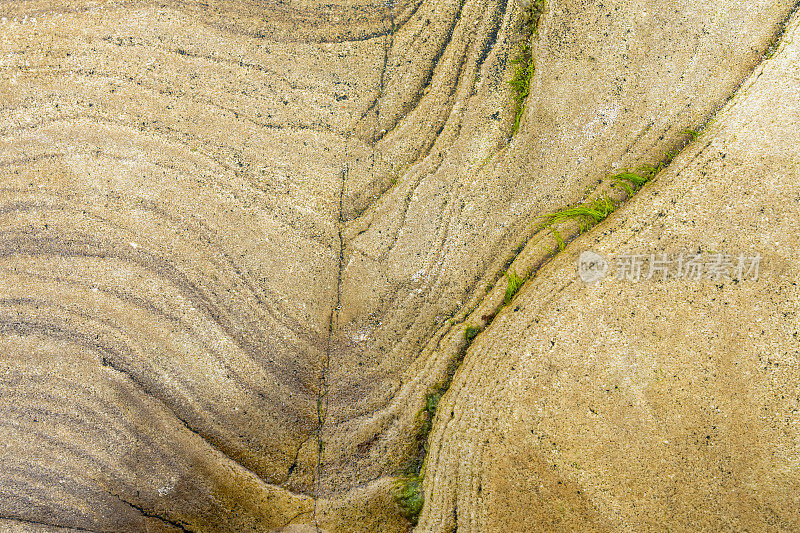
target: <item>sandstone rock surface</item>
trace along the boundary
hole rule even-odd
[[[340,0],[335,2],[30,0],[3,4],[0,23],[0,527],[21,531],[46,527],[96,531],[408,531],[411,527],[390,498],[393,477],[419,453],[419,412],[426,395],[461,354],[464,325],[490,321],[498,296],[491,288],[524,247],[542,237],[534,223],[543,213],[577,202],[595,190],[610,171],[658,161],[686,142],[688,129],[704,124],[755,68],[786,97],[767,104],[776,120],[715,126],[701,138],[723,140],[723,131],[757,145],[767,134],[782,146],[763,153],[763,170],[794,162],[773,184],[725,187],[731,177],[716,169],[719,188],[690,203],[674,193],[698,246],[728,234],[731,246],[789,232],[797,204],[777,205],[793,190],[785,181],[797,160],[791,154],[796,134],[784,113],[798,84],[789,44],[766,64],[763,56],[796,5],[786,0],[714,1],[689,5],[666,2],[549,1],[532,44],[535,70],[521,128],[508,138],[515,111],[508,83],[522,36],[520,8],[503,0]],[[652,524],[660,511],[705,513],[703,485],[665,481],[646,468],[613,468],[629,458],[602,448],[592,449],[611,465],[602,483],[588,474],[571,477],[538,460],[540,450],[494,442],[530,426],[515,416],[552,393],[526,391],[525,372],[539,372],[534,355],[518,371],[505,366],[523,355],[531,334],[511,326],[506,308],[470,351],[444,401],[459,422],[450,423],[441,411],[432,436],[421,530],[444,531],[457,521],[461,528],[482,531],[524,518],[537,481],[568,483],[560,497],[543,501],[542,520],[570,520],[614,529],[617,524]],[[792,526],[777,495],[793,486],[792,465],[765,461],[747,470],[754,483],[777,479],[759,498],[735,500],[747,509],[741,524],[762,524],[766,510]],[[525,289],[524,298],[551,300],[562,288],[576,314],[560,319],[566,331],[580,332],[581,308],[596,305],[601,288],[580,290],[543,281],[559,265],[568,270],[572,252],[564,252]],[[781,277],[729,288],[729,314],[737,303],[783,289]],[[638,518],[639,493],[623,494],[657,481],[660,491],[677,483],[690,494],[673,495],[669,505],[652,501]],[[716,465],[717,455],[693,455],[685,465],[680,446],[662,475],[680,480],[695,468]],[[597,350],[627,333],[612,328],[574,338],[575,350]],[[665,314],[669,342],[690,344],[700,334]],[[709,375],[709,387],[729,396],[745,370]],[[709,213],[729,200],[741,209],[730,217],[747,231],[736,234]],[[645,231],[651,207],[639,198],[626,209],[636,231]],[[765,419],[742,416],[737,422],[769,439],[778,431]],[[670,170],[643,195],[670,184],[678,188],[684,175]],[[764,248],[788,274],[788,248]],[[753,492],[742,477],[707,485]],[[708,352],[736,359],[733,337],[719,337],[726,346]],[[575,454],[588,452],[596,434],[573,441]],[[707,284],[683,288],[699,291],[698,302],[717,295]],[[584,415],[575,402],[553,405],[572,417]],[[651,428],[633,424],[627,429],[636,443]],[[573,387],[570,399],[590,396],[592,384]],[[777,316],[770,328],[789,328],[795,316]],[[674,429],[698,427],[700,415],[674,423]],[[734,315],[718,314],[723,327],[738,332]],[[743,207],[768,194],[758,216]],[[485,355],[488,346],[503,346],[501,362]],[[733,442],[728,462],[738,458],[747,442]],[[552,302],[541,308],[558,316],[566,307]],[[786,458],[787,443],[775,445],[775,458]],[[671,244],[652,232],[647,245]],[[520,323],[540,318],[531,312],[518,313]],[[629,413],[619,404],[613,428]],[[722,497],[717,517],[734,504]],[[748,108],[754,120],[764,114],[756,104]]]
[[[441,406],[431,439],[428,498],[419,531],[507,531],[506,524],[526,524],[526,531],[794,531],[800,528],[800,428],[798,375],[800,359],[800,256],[796,237],[800,232],[800,102],[796,97],[800,81],[800,17],[794,16],[780,50],[758,68],[705,132],[629,203],[542,268],[517,297],[474,342]],[[666,282],[662,272],[636,282],[613,276],[586,285],[579,277],[575,265],[583,249],[618,258],[627,254],[700,253],[707,267],[717,253],[732,254],[731,277],[675,278],[677,265],[670,268]],[[738,254],[745,254],[747,272],[753,267],[750,258],[761,255],[760,269],[737,278]]]

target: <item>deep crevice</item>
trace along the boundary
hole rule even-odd
[[[118,500],[136,510],[143,516],[149,518],[154,518],[179,529],[184,532],[193,533],[194,530],[189,529],[186,523],[170,520],[162,516],[148,511],[142,507],[126,500],[119,495],[112,492],[107,493],[117,498]]]
[[[316,530],[320,531],[317,516],[317,506],[321,491],[321,473],[324,448],[323,435],[328,406],[328,377],[334,340],[334,331],[338,323],[339,314],[341,307],[342,281],[342,274],[344,266],[344,240],[343,233],[345,220],[343,214],[344,193],[349,167],[346,163],[341,172],[341,184],[339,194],[339,210],[337,223],[339,247],[336,292],[336,300],[330,316],[326,349],[320,379],[317,406],[318,426],[316,431],[317,443],[317,461],[315,471],[315,476],[313,516],[313,520]]]

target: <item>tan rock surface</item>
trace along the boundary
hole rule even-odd
[[[474,342],[440,407],[431,437],[426,504],[418,531],[509,531],[508,524],[524,525],[524,531],[796,531],[800,526],[800,427],[798,378],[800,369],[800,255],[796,236],[800,234],[800,110],[800,17],[795,16],[778,52],[762,64],[705,133],[630,202],[543,267],[514,300]],[[621,280],[615,275],[589,285],[580,280],[576,270],[578,255],[588,249],[612,258],[627,254],[702,252],[706,262],[719,252],[764,256],[756,279],[713,279]]]
[[[390,501],[391,479],[417,451],[417,411],[460,349],[464,319],[480,304],[516,251],[533,237],[537,216],[579,200],[611,170],[658,160],[715,111],[759,62],[793,2],[717,0],[698,5],[664,3],[551,1],[534,44],[536,71],[521,130],[508,142],[514,111],[507,83],[520,34],[520,14],[514,3],[490,0],[283,2],[106,2],[33,0],[2,5],[0,97],[0,228],[0,435],[0,518],[19,528],[49,525],[93,530],[288,531],[406,531],[410,527]],[[426,524],[451,511],[449,485],[426,511]],[[513,479],[519,460],[499,462],[503,476]],[[585,504],[566,490],[564,505]]]

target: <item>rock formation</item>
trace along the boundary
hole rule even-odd
[[[415,525],[393,499],[398,474],[419,468],[425,501],[416,531],[649,530],[796,530],[800,525],[797,501],[798,261],[795,238],[800,212],[800,114],[796,3],[788,0],[674,2],[549,0],[534,25],[519,4],[498,0],[444,0],[303,2],[30,0],[3,4],[0,25],[0,221],[0,527],[13,531],[409,531]],[[612,277],[587,286],[575,274],[577,254],[589,248],[607,256],[675,252],[683,247],[709,254],[725,251],[764,256],[760,278],[626,282]],[[561,249],[540,217],[607,191],[615,172],[670,162],[613,216]],[[516,106],[510,81],[521,61],[533,71],[523,107]],[[507,269],[529,278],[510,305],[503,305]],[[465,328],[482,330],[466,349]]]

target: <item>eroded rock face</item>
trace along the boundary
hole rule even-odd
[[[796,490],[800,487],[798,405],[800,265],[796,236],[800,233],[800,104],[796,97],[800,79],[799,17],[795,16],[779,51],[760,66],[709,128],[639,195],[543,268],[472,346],[442,405],[432,434],[428,494],[419,531],[507,531],[507,524],[526,524],[526,530],[610,530],[795,531],[800,525]],[[666,282],[660,269],[650,280],[648,262],[638,283],[612,276],[588,285],[579,279],[575,267],[580,252],[588,248],[610,258],[634,254],[668,253],[674,262],[681,251],[701,255],[707,274],[718,253],[731,253],[730,278],[675,279],[677,264],[671,265]],[[739,254],[745,255],[744,273],[737,273]],[[758,254],[761,268],[751,269]]]
[[[534,221],[543,213],[580,200],[611,170],[656,161],[687,138],[683,131],[703,123],[758,63],[793,3],[712,1],[701,5],[569,1],[548,3],[533,45],[536,68],[521,130],[508,140],[515,111],[507,82],[521,36],[521,15],[515,3],[487,0],[412,2],[145,2],[23,2],[3,7],[0,139],[0,221],[0,423],[6,445],[0,449],[0,516],[9,528],[60,526],[102,531],[185,530],[196,531],[405,531],[411,527],[391,502],[391,479],[419,450],[417,411],[461,348],[464,324],[516,251],[535,236]],[[447,439],[498,438],[496,426],[451,426],[440,417],[434,456],[423,530],[451,520],[454,498],[479,498],[484,488],[452,488],[466,480],[446,457],[468,465],[481,457],[478,448],[467,453]],[[498,455],[496,479],[564,479],[524,447]],[[485,390],[463,371],[448,401],[465,409]],[[573,478],[563,501],[608,525],[608,514],[570,489],[586,485]],[[523,507],[534,487],[496,486],[492,498]],[[484,527],[506,516],[489,504]],[[478,507],[458,505],[460,521]],[[486,379],[508,376],[486,365]],[[509,351],[522,339],[504,335]]]

